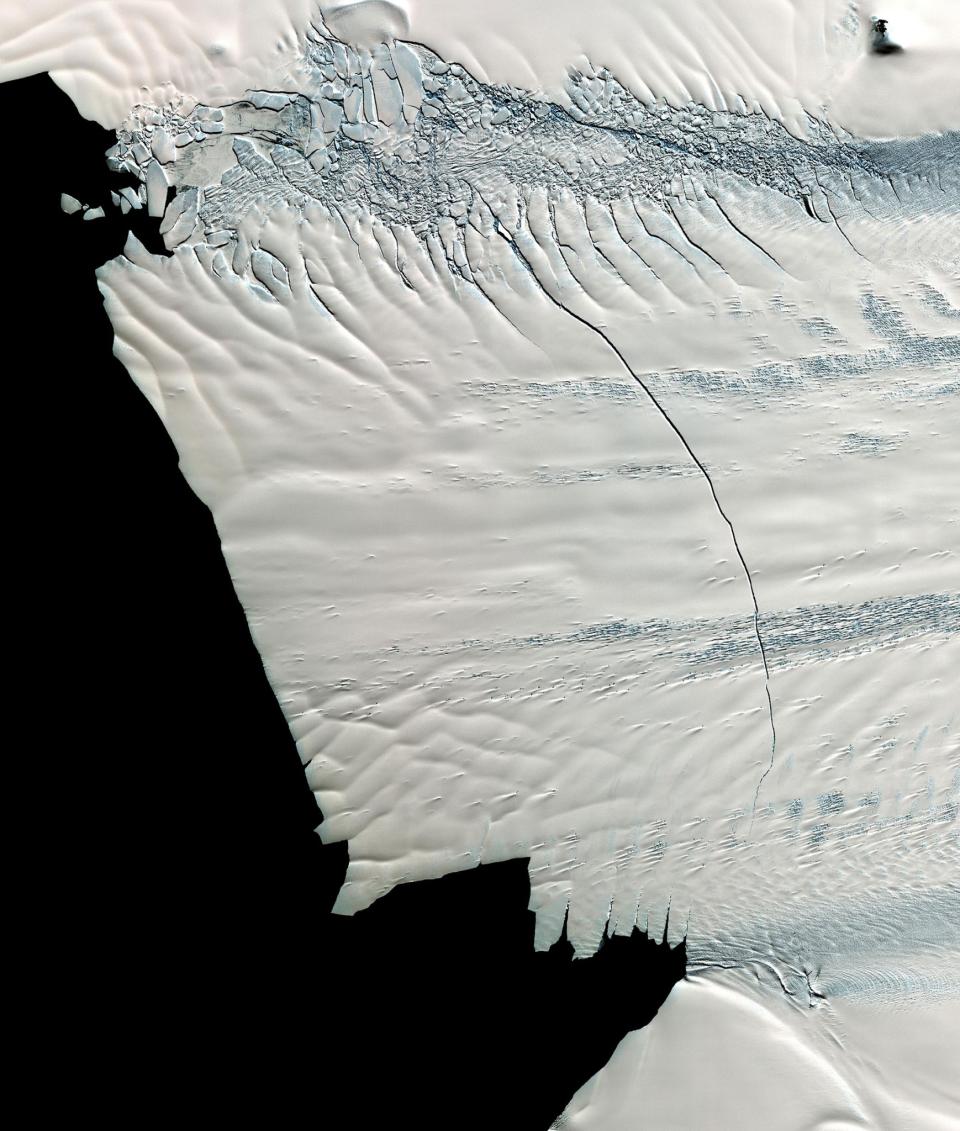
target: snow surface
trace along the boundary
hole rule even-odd
[[[652,1025],[626,1036],[605,1068],[581,1089],[555,1127],[570,1131],[620,1131],[647,1125],[661,1131],[683,1131],[703,1127],[723,1129],[755,1127],[771,1131],[853,1131],[864,1128],[898,1131],[951,1131],[956,1127],[960,1090],[943,1054],[960,1043],[960,1020],[955,1000],[935,999],[897,1010],[843,998],[814,1013],[802,1013],[781,997],[755,994],[740,974],[726,973],[682,981],[671,994]]]

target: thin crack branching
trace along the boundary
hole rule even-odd
[[[616,357],[624,369],[642,390],[650,402],[677,438],[703,477],[710,491],[716,511],[729,529],[733,545],[747,581],[753,606],[754,632],[759,649],[764,673],[765,692],[771,735],[770,759],[757,784],[752,804],[750,829],[752,830],[759,794],[764,781],[772,769],[775,761],[777,737],[770,681],[770,669],[760,625],[760,612],[753,577],[742,550],[733,524],[721,502],[713,480],[706,466],[696,453],[680,428],[651,389],[630,364],[622,352],[602,328],[576,312],[549,292],[537,279],[538,287],[551,303],[600,338]],[[521,251],[497,219],[492,229],[512,248],[513,252],[525,262]]]

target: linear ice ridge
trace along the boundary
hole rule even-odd
[[[448,63],[422,44],[398,41],[361,51],[333,37],[322,24],[312,27],[304,43],[298,80],[304,90],[248,92],[248,99],[215,107],[200,105],[184,115],[177,106],[136,108],[107,158],[113,169],[133,173],[143,182],[141,197],[153,214],[164,209],[171,165],[181,194],[168,210],[161,229],[174,247],[203,227],[202,241],[221,248],[233,244],[233,271],[249,269],[275,299],[290,288],[287,268],[240,233],[244,219],[286,205],[300,211],[317,201],[338,216],[353,239],[345,212],[365,211],[441,247],[449,269],[488,297],[470,265],[462,237],[468,224],[486,237],[503,239],[542,296],[604,342],[671,430],[708,487],[715,511],[727,528],[749,589],[755,640],[762,660],[771,757],[756,785],[752,813],[775,760],[777,737],[768,661],[754,579],[733,524],[707,467],[652,389],[600,324],[577,312],[541,278],[523,248],[530,235],[525,216],[531,192],[572,193],[580,208],[639,198],[662,211],[681,241],[726,271],[690,234],[672,202],[688,195],[694,175],[724,222],[780,271],[780,263],[736,222],[706,185],[721,173],[795,201],[815,220],[833,223],[857,254],[840,222],[843,199],[878,187],[903,202],[881,147],[858,142],[808,114],[807,140],[800,140],[762,113],[714,111],[692,103],[682,109],[641,103],[603,67],[570,72],[563,107],[525,90],[480,82],[456,63]],[[956,141],[949,137],[910,149],[912,164],[944,193],[938,157]],[[561,243],[552,201],[549,208],[550,237],[563,256],[574,250]],[[643,231],[681,255],[673,241],[655,231],[633,205]],[[395,268],[410,288],[398,250]]]

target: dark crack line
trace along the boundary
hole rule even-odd
[[[633,195],[628,198],[638,220],[645,233],[652,239],[660,241],[694,272],[701,282],[706,282],[696,264],[679,248],[673,243],[649,228],[639,210]],[[677,224],[678,230],[681,225]]]
[[[794,995],[785,983],[781,975],[774,964],[770,960],[758,959],[757,961],[760,966],[770,971],[775,978],[784,994],[793,999]]]
[[[528,336],[503,308],[497,305],[493,298],[487,293],[482,278],[482,274],[478,271],[471,281],[479,293],[501,317],[505,318],[508,324],[526,341],[541,353],[549,362],[549,357],[540,345]],[[494,216],[494,231],[499,223]],[[532,271],[527,267],[528,273],[532,276]]]
[[[341,208],[334,203],[331,207],[331,211],[336,213],[341,222],[347,235],[355,247],[361,264],[363,263],[360,244],[354,236],[346,219]]]
[[[848,244],[855,252],[861,258],[866,260],[867,258],[853,243],[850,238],[841,226],[839,218],[834,214],[834,222],[838,230]]]
[[[830,202],[828,191],[821,183],[818,176],[817,181],[822,193],[829,212],[837,229],[854,252],[862,259],[867,260],[867,258],[853,243],[840,224],[839,219],[834,210]]]
[[[850,186],[854,198],[863,210],[874,220],[880,222],[880,218],[868,208],[863,200],[860,196],[854,184],[851,171],[846,171],[846,178]]]
[[[888,173],[887,178],[890,185],[900,204],[902,209],[904,205],[904,202],[899,193],[893,180],[892,176]]]
[[[592,246],[597,256],[605,262],[618,280],[626,286],[630,285],[613,262],[600,246],[598,241],[590,229],[589,221],[583,213],[587,231],[591,241]],[[632,286],[630,290],[635,290]]]
[[[686,228],[683,224],[671,200],[668,199],[666,203],[669,210],[682,234],[687,242],[712,262],[725,274],[730,274],[720,261],[715,258],[706,248],[692,238]]]
[[[663,281],[651,265],[637,252],[632,243],[632,237],[628,239],[623,232],[612,208],[610,208],[609,212],[611,219],[619,237],[627,248],[639,261],[644,268],[651,273],[656,280],[664,286]]]
[[[735,231],[743,238],[749,242],[778,268],[786,273],[786,269],[780,264],[778,260],[761,245],[736,224],[714,195],[705,189],[707,194],[721,214]]]
[[[757,784],[751,811],[751,831],[762,784],[774,766],[777,739],[770,681],[770,669],[760,626],[760,612],[753,577],[739,543],[734,526],[721,503],[713,480],[704,464],[697,455],[681,430],[649,387],[632,367],[624,355],[607,334],[588,319],[578,314],[552,295],[537,279],[536,281],[541,291],[554,305],[600,338],[615,355],[623,367],[641,389],[677,438],[706,481],[717,512],[728,527],[735,550],[747,580],[754,610],[754,629],[764,671],[765,692],[771,735],[770,759]],[[493,230],[506,242],[523,262],[522,253],[497,220]]]

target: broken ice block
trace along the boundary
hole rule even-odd
[[[166,205],[168,182],[164,169],[155,159],[151,159],[146,167],[146,201],[148,214],[152,217],[159,218],[163,215]]]

